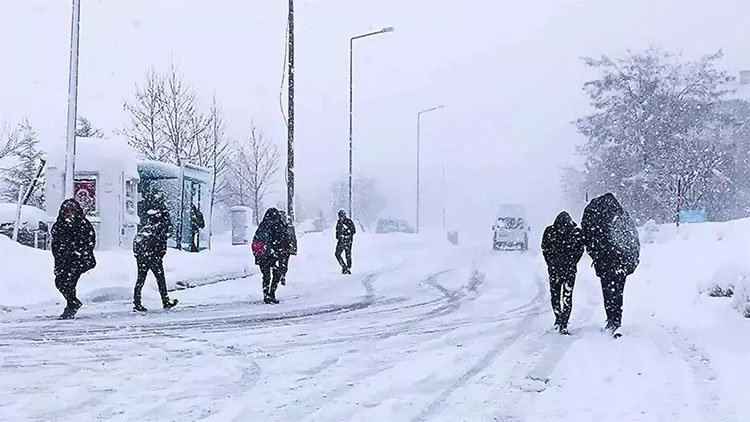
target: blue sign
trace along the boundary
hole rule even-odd
[[[707,214],[705,210],[698,210],[686,209],[680,211],[680,222],[685,223],[701,223],[707,221]]]

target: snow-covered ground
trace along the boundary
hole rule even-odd
[[[60,322],[49,303],[24,302],[25,310],[15,309],[0,316],[0,420],[23,420],[396,421],[750,421],[750,364],[750,322],[733,307],[731,298],[711,298],[700,291],[731,268],[750,269],[745,244],[750,241],[750,221],[682,227],[662,227],[656,243],[644,245],[641,268],[627,283],[623,339],[614,340],[599,331],[604,321],[600,288],[587,259],[581,263],[575,294],[571,337],[562,337],[549,330],[552,322],[544,266],[538,251],[491,253],[487,240],[454,248],[438,237],[360,235],[355,251],[355,275],[337,275],[331,233],[305,235],[301,240],[301,255],[293,260],[288,285],[279,289],[280,306],[262,305],[258,275],[174,292],[181,305],[171,311],[134,315],[126,298],[87,303],[76,320]],[[28,298],[50,281],[48,276],[31,286]],[[186,262],[184,271],[201,270]]]

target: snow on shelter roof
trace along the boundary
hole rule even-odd
[[[128,144],[126,139],[121,137],[101,138],[76,137],[76,155],[75,166],[76,172],[99,172],[116,170],[125,172],[128,177],[138,178],[136,151]],[[57,142],[47,153],[48,162],[52,167],[63,168],[65,164],[65,142]]]
[[[54,217],[47,215],[42,209],[27,205],[23,205],[21,211],[21,221],[22,225],[37,227],[39,222],[47,223],[53,221]],[[6,224],[15,222],[17,210],[17,203],[4,203],[0,203],[0,224]]]
[[[202,183],[210,184],[212,174],[210,170],[202,167],[187,163],[181,167],[170,163],[150,160],[140,160],[137,165],[139,174],[144,178],[153,179],[178,179],[182,176],[184,170],[184,176],[190,178],[194,179]]]

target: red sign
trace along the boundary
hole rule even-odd
[[[79,202],[83,209],[85,214],[91,216],[96,215],[96,179],[78,179],[74,181],[74,198]]]

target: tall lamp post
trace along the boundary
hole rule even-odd
[[[74,195],[74,180],[76,137],[77,100],[78,82],[79,31],[80,15],[80,0],[73,0],[72,12],[71,35],[70,58],[69,88],[68,97],[68,114],[66,144],[65,161],[65,175],[64,198],[72,198]]]
[[[392,32],[394,31],[394,27],[387,27],[377,31],[371,32],[355,36],[350,39],[349,76],[349,159],[348,202],[348,209],[349,217],[353,218],[353,204],[352,206],[353,196],[353,51],[354,41],[360,39],[381,34]]]
[[[441,109],[445,106],[443,105],[440,105],[420,111],[417,114],[417,141],[416,164],[416,230],[418,234],[420,230],[420,141],[421,123],[421,119],[423,114]]]

